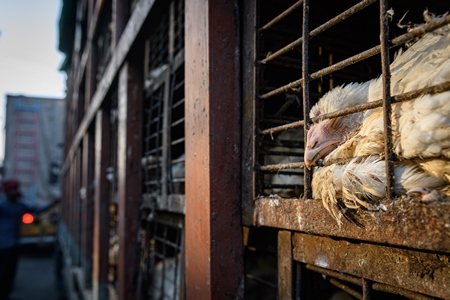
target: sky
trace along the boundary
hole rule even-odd
[[[65,74],[59,70],[64,58],[63,54],[58,51],[58,23],[62,0],[0,0],[0,163],[3,159],[4,153],[4,114],[6,102],[6,94],[58,98],[65,98]]]

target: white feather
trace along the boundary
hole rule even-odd
[[[450,91],[438,94],[422,96],[413,100],[393,105],[392,116],[392,128],[394,151],[401,160],[395,166],[395,193],[401,195],[416,191],[433,191],[450,196],[450,162],[437,157],[450,158]],[[384,153],[384,126],[382,109],[378,108],[364,112],[359,131],[332,152],[325,158],[325,162],[343,158],[368,157],[364,159],[355,158],[345,165],[333,165],[314,169],[312,185],[313,197],[322,199],[324,206],[339,223],[342,213],[338,205],[340,198],[347,208],[363,208],[367,210],[375,210],[382,209],[378,201],[386,197],[386,185],[385,162],[378,157]],[[443,83],[450,81],[450,25],[425,35],[404,52],[399,52],[391,66],[391,95],[396,95]],[[311,111],[311,117],[343,109],[358,104],[382,99],[382,80],[379,78],[363,84],[352,84],[330,91]],[[430,20],[437,17],[426,14],[427,19]],[[422,161],[423,157],[429,160]]]

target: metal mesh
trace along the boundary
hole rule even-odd
[[[431,23],[419,30],[406,31],[389,22],[388,11],[391,7],[384,0],[344,1],[274,1],[259,0],[256,11],[255,45],[256,49],[254,113],[255,139],[255,182],[253,195],[257,197],[311,199],[311,172],[304,169],[303,159],[304,147],[304,136],[310,124],[319,118],[309,118],[309,110],[324,94],[337,86],[354,82],[363,82],[379,77],[384,77],[387,88],[383,98],[371,103],[320,116],[319,120],[332,118],[383,106],[385,127],[389,129],[392,104],[413,99],[425,93],[437,93],[449,90],[450,82],[440,85],[392,97],[389,93],[389,63],[395,52],[406,43],[447,23],[435,24]],[[370,299],[371,294],[376,299],[430,299],[423,295],[397,287],[369,281],[363,278],[298,263],[295,292],[297,299],[330,299],[335,294],[343,291],[357,299]],[[387,129],[384,134],[386,150],[379,156],[386,160],[387,199],[395,196],[392,192],[393,168],[395,160],[391,146],[392,132]],[[394,10],[400,16],[408,10],[410,19],[423,24],[422,12],[425,8],[421,1],[411,1],[402,6],[395,1]],[[437,1],[428,3],[431,11],[442,14],[447,8]],[[311,219],[298,221],[314,224],[323,220]],[[296,215],[286,215],[279,218],[296,219]],[[268,205],[278,205],[273,201],[266,201]]]

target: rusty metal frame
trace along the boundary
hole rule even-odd
[[[228,298],[243,299],[242,285],[244,281],[243,270],[243,252],[240,207],[240,161],[241,135],[240,131],[241,107],[236,99],[240,99],[240,45],[239,22],[240,18],[239,1],[200,0],[186,2],[185,15],[185,35],[190,38],[185,39],[185,78],[186,154],[186,176],[187,180],[186,189],[186,299],[217,299]]]
[[[109,221],[108,201],[109,195],[109,182],[106,175],[110,160],[110,149],[109,145],[110,139],[110,127],[109,108],[105,108],[97,112],[95,130],[95,183],[94,206],[94,212],[93,253],[93,296],[99,299],[107,299],[108,295],[108,276],[107,278],[108,264],[109,234],[109,229],[108,225]]]
[[[334,279],[329,282],[361,299],[369,299],[371,289],[402,295],[414,299],[431,299],[419,293],[423,293],[438,297],[449,297],[441,286],[446,286],[450,277],[447,271],[449,262],[446,253],[450,252],[450,241],[445,233],[450,222],[448,212],[450,208],[446,203],[427,205],[399,200],[393,203],[393,169],[396,158],[392,150],[392,137],[390,121],[392,104],[414,99],[423,94],[435,94],[450,90],[450,82],[398,95],[390,95],[389,49],[450,23],[450,16],[446,16],[438,21],[429,23],[388,41],[388,11],[387,1],[379,0],[379,10],[381,31],[379,45],[313,73],[309,73],[308,43],[309,39],[376,1],[362,1],[339,15],[310,32],[308,26],[309,0],[297,2],[264,25],[258,27],[258,5],[254,2],[245,5],[244,31],[245,55],[249,62],[244,62],[244,115],[249,117],[243,119],[243,179],[243,223],[247,225],[275,227],[293,231],[384,244],[386,251],[396,251],[411,258],[423,256],[423,260],[432,261],[437,254],[428,254],[424,252],[394,248],[396,246],[443,253],[441,259],[448,265],[441,270],[443,275],[431,283],[404,273],[397,276],[409,279],[402,283],[392,282],[393,278],[388,273],[383,279],[369,278],[356,279],[362,289],[361,293],[353,290],[344,284]],[[310,189],[306,170],[304,199],[262,198],[255,193],[258,183],[255,174],[260,171],[271,172],[304,168],[304,163],[260,165],[255,156],[261,146],[259,136],[270,135],[293,128],[304,127],[306,136],[308,125],[316,121],[332,118],[383,106],[385,129],[385,141],[386,173],[389,179],[387,198],[382,202],[389,207],[389,213],[378,216],[361,227],[350,224],[339,226],[331,219],[326,219],[327,213],[318,200],[310,200]],[[309,119],[309,82],[378,54],[380,55],[383,74],[383,98],[377,101]],[[291,298],[290,290],[300,288],[288,279],[294,268],[289,262],[289,258],[292,254],[295,260],[310,264],[307,268],[322,271],[313,266],[318,264],[314,260],[317,253],[310,249],[299,252],[300,247],[312,247],[324,237],[307,236],[310,240],[301,243],[295,242],[303,234],[286,231],[279,231],[279,276],[287,280],[279,279],[279,298]],[[289,91],[299,92],[300,85],[303,96],[304,119],[265,129],[258,128],[258,120],[260,116],[258,100],[270,98]],[[303,47],[302,78],[268,91],[263,94],[258,94],[258,68],[299,46]],[[303,7],[303,36],[292,43],[258,61],[257,54],[259,34],[272,26],[291,13],[297,13],[301,3]],[[380,248],[369,244],[361,244],[354,247],[355,251],[367,251],[367,255],[372,259]],[[365,277],[363,268],[357,272],[348,265],[343,265],[340,269],[335,266],[327,266],[326,268]],[[333,254],[335,259],[339,257],[337,249],[323,255]],[[323,243],[331,247],[336,242],[330,239]],[[253,131],[255,135],[250,138],[246,135]],[[327,163],[345,163],[345,160]],[[324,274],[338,273],[326,270]],[[435,288],[427,288],[426,284],[431,284]],[[297,277],[302,276],[297,268]],[[293,245],[290,249],[291,233]],[[307,254],[309,261],[303,259]]]
[[[139,223],[139,204],[142,192],[141,167],[134,157],[141,157],[142,146],[141,142],[142,134],[142,111],[143,89],[143,67],[141,63],[144,52],[138,52],[134,54],[134,59],[125,63],[121,70],[119,76],[118,123],[118,155],[117,160],[118,188],[117,192],[118,198],[118,230],[119,242],[118,265],[118,295],[120,299],[135,299],[137,295],[136,292],[135,277],[138,272],[138,260],[136,251]]]
[[[450,297],[450,290],[441,287],[448,286],[450,281],[449,271],[450,261],[447,254],[430,253],[364,243],[356,243],[300,233],[294,233],[292,238],[293,258],[297,262],[307,263],[306,268],[323,274],[361,286],[363,285],[362,278],[369,280],[368,284],[371,289],[393,293],[415,299],[432,299],[421,294],[428,294],[433,297],[446,298]]]

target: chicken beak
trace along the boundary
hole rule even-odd
[[[315,149],[310,149],[306,148],[305,150],[304,157],[304,161],[305,167],[309,170],[311,170],[312,165],[316,163],[315,162],[319,159],[315,159],[316,156],[318,151],[317,152],[317,148]]]
[[[315,143],[314,147],[311,147],[308,142],[305,150],[304,157],[304,162],[305,166],[309,171],[313,165],[320,159],[324,158],[325,157],[335,149],[340,142],[339,140],[333,139],[329,139],[331,140],[324,141],[321,143]]]

